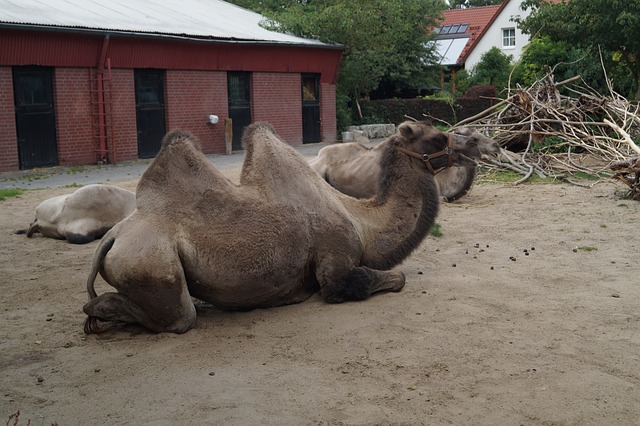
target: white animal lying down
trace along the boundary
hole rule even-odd
[[[308,162],[331,186],[348,195],[358,198],[369,198],[374,196],[378,191],[381,152],[377,147],[369,148],[355,142],[330,145],[321,149],[316,157]],[[435,181],[438,187],[439,193],[445,201],[453,201],[467,194],[473,184],[476,174],[476,166],[468,166],[464,167],[445,167],[435,175]],[[482,155],[493,156],[499,152],[499,146],[495,141],[468,127],[463,127],[456,131],[452,137],[468,140],[477,145]]]
[[[87,243],[101,237],[116,224],[131,214],[136,209],[136,197],[134,192],[111,185],[93,184],[81,188],[70,194],[53,197],[42,202],[36,209],[35,219],[28,230],[20,230],[15,233],[26,233],[28,237],[32,237],[34,233],[39,233],[46,237],[60,239],[66,239],[69,243],[80,244]]]

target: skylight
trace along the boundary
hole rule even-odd
[[[442,26],[436,29],[435,33],[442,35],[449,34],[447,35],[458,34],[462,34],[466,32],[469,26],[468,22],[463,24],[451,24]]]

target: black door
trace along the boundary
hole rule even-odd
[[[302,115],[303,137],[303,143],[316,143],[321,142],[320,129],[320,113],[319,90],[319,76],[315,74],[302,74]]]
[[[250,73],[246,72],[230,72],[227,74],[228,90],[228,100],[229,116],[232,120],[232,131],[233,135],[232,142],[232,150],[242,150],[241,139],[244,128],[251,123],[251,98]]]
[[[166,125],[164,91],[165,74],[164,70],[151,69],[136,69],[135,74],[136,116],[138,147],[138,154],[139,158],[150,158],[156,156],[160,148],[162,139],[166,132]]]
[[[53,98],[53,69],[46,67],[13,67],[14,98],[20,167],[24,169],[39,167],[53,166],[57,164],[57,147]]]

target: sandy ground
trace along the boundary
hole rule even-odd
[[[399,293],[377,295],[363,302],[328,305],[316,296],[300,305],[245,312],[224,312],[200,305],[196,328],[183,335],[153,334],[135,326],[102,335],[86,336],[82,330],[89,263],[97,242],[77,247],[62,241],[13,235],[13,230],[28,225],[39,201],[74,189],[34,190],[1,203],[0,244],[1,309],[0,338],[0,416],[5,420],[20,410],[19,425],[116,425],[400,425],[631,425],[640,422],[640,265],[638,261],[640,210],[637,202],[620,199],[622,188],[606,182],[589,189],[561,184],[480,184],[458,204],[444,205],[439,216],[443,237],[429,237],[398,269],[407,274],[407,286]],[[98,292],[108,290],[103,281]],[[132,189],[135,182],[120,185]]]

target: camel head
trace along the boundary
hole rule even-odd
[[[482,156],[497,156],[500,151],[500,147],[498,143],[494,140],[482,134],[474,129],[470,127],[462,127],[453,132],[460,135],[466,136],[475,140]]]
[[[476,138],[459,134],[447,133],[440,131],[429,123],[423,122],[406,121],[398,126],[398,133],[404,141],[399,148],[401,152],[422,160],[432,174],[447,167],[464,167],[477,165],[474,159],[479,159],[481,155]]]

